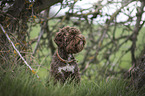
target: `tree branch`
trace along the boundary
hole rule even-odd
[[[60,2],[60,3],[64,0],[37,0],[34,5],[34,8],[35,12],[40,12],[45,9],[46,9],[51,6],[55,4]]]
[[[22,56],[15,46],[13,42],[11,40],[6,32],[1,24],[0,25],[0,26],[3,32],[6,36],[9,41],[12,45],[15,50],[20,57],[29,68],[32,72],[34,75],[35,73],[38,79],[39,77],[36,73],[32,68]]]

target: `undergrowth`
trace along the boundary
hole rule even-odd
[[[50,81],[48,85],[48,86],[46,86],[47,84],[43,81],[39,80],[36,76],[29,71],[29,69],[26,70],[26,67],[20,67],[19,69],[13,70],[7,70],[7,72],[1,72],[0,77],[0,96],[143,96],[142,94],[135,90],[128,87],[128,82],[124,80],[114,79],[102,80],[90,81],[82,80],[80,84],[75,84],[73,83],[69,84],[67,83],[63,85],[59,83],[58,82],[55,86],[53,83],[53,81]]]

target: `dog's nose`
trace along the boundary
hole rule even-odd
[[[79,45],[82,45],[83,43],[83,41],[80,41]]]
[[[84,36],[82,34],[81,36],[80,40],[81,38],[80,44],[81,44],[85,45],[86,41]]]

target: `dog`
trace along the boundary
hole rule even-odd
[[[78,65],[73,55],[74,54],[78,53],[83,50],[84,46],[86,42],[85,38],[77,28],[66,26],[68,27],[65,27],[59,30],[59,32],[57,32],[55,37],[54,40],[54,41],[58,47],[57,51],[54,53],[51,64],[50,73],[51,77],[55,79],[54,80],[55,83],[59,81],[59,82],[64,83],[68,80],[71,82],[74,81],[78,83],[80,82],[80,75]]]

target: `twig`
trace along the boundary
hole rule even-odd
[[[36,73],[32,68],[22,56],[15,46],[14,43],[13,43],[8,35],[1,24],[0,25],[0,26],[3,32],[6,36],[9,41],[12,45],[15,50],[20,57],[29,68],[32,72],[34,74],[37,76],[38,79],[39,77]]]
[[[42,60],[40,63],[40,64],[36,72],[38,72],[43,63],[43,62],[49,55],[48,53]]]
[[[44,30],[41,26],[41,31],[38,38],[37,43],[34,50],[32,55],[34,56],[38,48],[38,46],[40,42],[40,40],[44,32]]]

